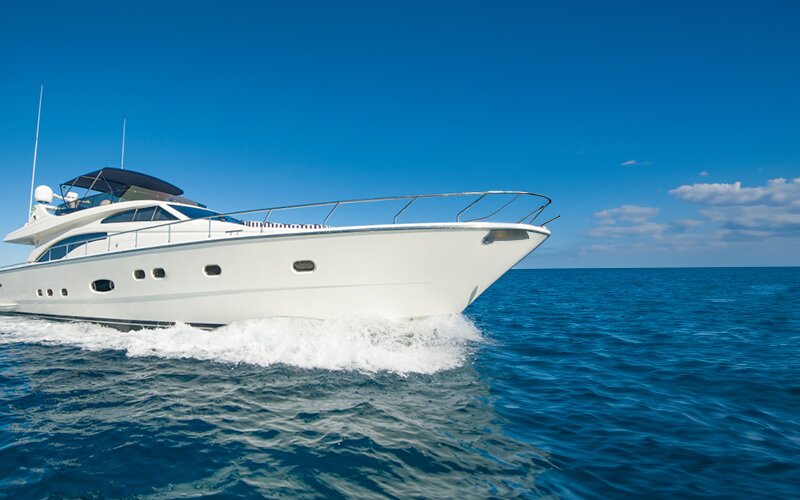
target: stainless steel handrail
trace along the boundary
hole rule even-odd
[[[495,211],[488,215],[480,218],[471,219],[466,222],[475,222],[485,220],[492,217],[503,210],[521,196],[519,193],[510,200],[503,205]]]
[[[265,226],[273,212],[332,206],[321,224],[325,226],[340,206],[347,205],[404,200],[410,200],[392,216],[392,224],[396,224],[399,217],[413,204],[420,199],[463,197],[477,196],[470,203],[456,214],[455,223],[461,223],[461,216],[489,196],[514,195],[513,198],[488,215],[466,221],[465,223],[481,221],[497,215],[522,196],[542,199],[545,202],[516,222],[519,223],[532,223],[552,201],[549,197],[537,193],[521,191],[471,191],[466,192],[423,194],[341,200],[281,206],[224,213],[200,218],[173,221],[132,230],[111,233],[106,236],[80,242],[86,248],[85,255],[88,255],[88,244],[93,242],[107,240],[107,246],[106,252],[111,252],[111,238],[129,234],[134,234],[134,248],[138,248],[140,232],[155,230],[161,228],[166,228],[167,234],[167,243],[172,243],[172,226],[188,223],[193,221],[208,220],[207,238],[211,238],[211,228],[212,220],[243,216],[266,212],[263,222]],[[47,254],[58,248],[65,246],[76,246],[75,242],[48,248]],[[2,269],[19,265],[19,263],[0,267]]]
[[[487,196],[487,194],[483,194],[480,196],[475,200],[460,211],[456,216],[456,222],[460,222],[461,215],[477,204]]]

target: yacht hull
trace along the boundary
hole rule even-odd
[[[181,322],[209,328],[245,319],[272,317],[301,317],[325,319],[346,314],[372,314],[401,319],[461,312],[503,274],[550,236],[547,228],[524,224],[463,223],[410,226],[381,226],[222,238],[112,252],[33,264],[0,272],[0,314],[22,314],[49,318],[88,320],[120,326],[148,326]],[[98,280],[111,280],[114,290],[103,292],[93,290],[92,283]],[[295,262],[313,261],[313,271],[295,270]],[[212,277],[206,273],[207,266],[219,266],[220,274]],[[154,277],[154,269],[164,269],[164,278]],[[145,279],[135,279],[136,270],[144,271]]]

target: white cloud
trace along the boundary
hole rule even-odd
[[[684,185],[670,191],[672,195],[682,200],[704,205],[698,212],[711,221],[720,224],[722,231],[719,236],[727,240],[753,238],[763,238],[771,236],[792,236],[800,234],[800,177],[790,180],[781,178],[769,180],[764,186],[742,187],[740,182],[728,184],[723,183]]]
[[[769,180],[765,186],[749,187],[742,187],[741,182],[727,183],[698,183],[691,185],[683,185],[669,191],[670,194],[685,201],[709,205],[735,205],[752,204],[758,202],[767,203],[784,204],[788,202],[800,201],[800,176],[790,181],[782,178]]]
[[[694,219],[680,219],[682,220],[677,220],[673,222],[675,226],[686,229],[699,226],[703,224],[703,221],[698,220]]]
[[[745,228],[778,229],[794,226],[800,227],[800,209],[790,206],[754,205],[752,206],[740,206],[712,207],[701,209],[700,213],[709,219],[731,228]]]
[[[624,205],[619,207],[595,212],[594,216],[598,225],[590,230],[589,234],[594,237],[606,237],[617,238],[631,236],[641,236],[659,238],[668,229],[668,225],[654,222],[650,220],[660,212],[658,208],[633,205]]]
[[[710,174],[705,170],[704,170],[699,173],[699,176],[706,177]]]
[[[751,259],[760,255],[781,255],[784,260],[794,253],[793,249],[800,240],[800,177],[792,179],[772,179],[761,185],[743,187],[741,182],[727,183],[700,183],[681,186],[668,192],[677,199],[698,205],[698,217],[677,219],[660,222],[653,219],[663,214],[656,206],[624,205],[594,212],[594,226],[587,233],[592,242],[581,249],[579,255],[584,258],[599,254],[632,256],[643,255],[661,255],[665,260],[678,262],[688,255],[750,255]],[[796,255],[787,262],[798,261]]]
[[[641,161],[633,159],[632,159],[624,161],[619,165],[624,166],[647,166],[651,164],[651,162],[649,161]]]
[[[645,236],[657,238],[662,236],[664,232],[668,229],[668,225],[649,221],[641,223],[625,225],[601,225],[590,230],[589,235],[596,237],[609,237],[616,238],[628,236]]]
[[[600,224],[614,224],[617,220],[634,223],[646,221],[658,214],[660,210],[658,208],[633,205],[623,205],[620,207],[604,210],[593,213]]]

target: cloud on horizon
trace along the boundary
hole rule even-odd
[[[723,230],[720,234],[726,239],[739,240],[743,238],[762,238],[774,236],[793,236],[800,235],[800,177],[790,180],[779,178],[770,180],[763,186],[743,187],[739,181],[732,183],[701,183],[690,185],[684,185],[669,191],[670,194],[681,200],[701,205],[699,213],[709,220],[720,225]]]
[[[732,183],[698,183],[691,185],[683,185],[669,191],[671,195],[688,202],[710,205],[740,205],[761,202],[775,204],[781,204],[792,203],[800,205],[800,177],[788,181],[784,178],[770,179],[765,186],[749,187],[743,188],[740,181]]]
[[[659,213],[660,209],[651,207],[647,207],[635,205],[623,205],[620,207],[598,211],[593,214],[600,224],[615,224],[617,220],[635,223],[639,222],[643,222],[653,217]]]
[[[674,249],[701,248],[707,246],[723,247],[737,243],[760,241],[777,237],[800,238],[800,177],[789,180],[783,178],[771,179],[763,186],[743,187],[741,182],[725,183],[698,183],[690,185],[683,185],[669,191],[670,195],[679,200],[701,206],[697,210],[702,219],[686,218],[663,222],[653,220],[661,214],[661,208],[629,204],[594,212],[595,225],[588,232],[589,236],[601,242],[605,237],[606,242],[590,245],[585,249],[616,248],[645,248]]]
[[[661,212],[659,208],[634,205],[623,205],[615,208],[594,212],[596,226],[589,231],[589,235],[596,238],[602,238],[645,237],[659,240],[669,228],[671,224],[659,223],[650,220]]]

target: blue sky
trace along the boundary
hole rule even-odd
[[[521,265],[525,267],[800,265],[800,146],[800,1],[777,0],[769,2],[260,2],[56,2],[3,2],[0,6],[0,163],[3,174],[0,231],[8,232],[25,221],[39,84],[45,84],[37,182],[54,185],[82,172],[119,163],[121,118],[128,117],[126,167],[167,178],[207,205],[224,211],[320,200],[426,192],[516,188],[545,193],[554,199],[553,237]],[[2,245],[0,261],[8,263],[25,258],[25,247]]]

